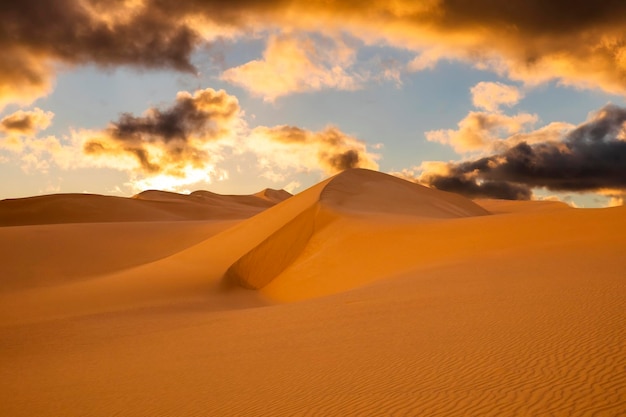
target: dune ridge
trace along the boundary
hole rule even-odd
[[[364,169],[351,169],[336,175],[324,188],[320,194],[320,203],[327,208],[345,213],[379,213],[385,215],[405,215],[424,218],[455,218],[488,215],[488,211],[471,200],[456,194],[430,188],[392,176],[375,171]]]

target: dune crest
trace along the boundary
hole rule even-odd
[[[307,196],[308,204],[301,205],[299,214],[276,230],[259,244],[234,263],[226,272],[225,279],[250,289],[262,289],[289,266],[303,251],[312,237],[341,216],[348,216],[362,213],[392,216],[399,215],[430,219],[443,219],[487,215],[488,211],[469,200],[461,196],[432,189],[379,172],[363,169],[349,169],[300,194]],[[265,214],[270,215],[271,210]]]
[[[325,186],[320,196],[320,203],[331,209],[343,212],[353,213],[360,212],[403,215],[432,218],[452,218],[476,216],[489,214],[489,212],[472,201],[459,195],[430,188],[383,173],[364,169],[351,169],[337,175]]]

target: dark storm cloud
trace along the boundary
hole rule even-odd
[[[335,170],[339,172],[347,169],[359,167],[360,159],[359,152],[353,149],[351,149],[336,155],[332,155],[327,161],[330,166]]]
[[[35,0],[20,0],[0,3],[0,45],[19,48],[43,59],[48,57],[71,63],[94,63],[105,66],[125,64],[131,64],[149,68],[166,67],[184,71],[195,71],[189,60],[190,54],[198,40],[198,35],[190,28],[166,15],[157,8],[142,8],[137,14],[124,16],[114,16],[115,9],[124,5],[122,1],[81,2],[74,0],[43,1]],[[107,14],[113,14],[110,18],[102,18]],[[92,9],[88,9],[83,5],[90,5]]]
[[[557,33],[572,31],[577,31],[586,26],[603,26],[622,23],[626,15],[626,6],[622,0],[609,0],[601,2],[590,2],[586,0],[555,0],[547,2],[542,0],[535,0],[503,2],[496,0],[476,0],[472,1],[458,0],[443,0],[441,4],[441,9],[447,11],[439,19],[451,25],[485,24],[489,26],[501,26],[533,33]]]
[[[532,194],[531,189],[524,185],[517,184],[501,181],[491,181],[479,183],[475,178],[465,178],[459,171],[446,176],[436,175],[427,177],[427,184],[440,190],[461,194],[471,198],[491,198],[513,200],[527,200],[531,198]]]
[[[152,108],[143,116],[136,117],[128,113],[123,113],[118,121],[113,123],[108,132],[118,140],[127,141],[143,140],[147,138],[167,143],[173,140],[186,141],[191,134],[198,134],[214,136],[220,133],[219,122],[230,120],[236,116],[239,111],[238,103],[234,97],[227,95],[224,91],[216,92],[211,89],[196,92],[194,96],[187,94],[179,94],[175,104],[171,107],[164,110]]]
[[[625,135],[626,109],[611,104],[601,109],[592,120],[581,125],[566,135],[561,142],[548,142],[529,144],[522,142],[503,152],[476,160],[449,164],[447,173],[425,173],[421,179],[428,184],[440,189],[462,193],[471,196],[487,196],[514,199],[524,199],[530,197],[530,188],[543,187],[555,191],[597,191],[603,189],[626,189],[626,146]]]

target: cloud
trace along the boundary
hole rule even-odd
[[[596,4],[558,0],[548,3],[540,0],[497,2],[492,0],[460,1],[423,1],[401,0],[392,2],[376,0],[367,3],[298,1],[285,3],[281,1],[263,2],[263,10],[255,3],[234,3],[230,10],[238,9],[240,16],[254,17],[272,27],[285,26],[302,31],[319,32],[321,26],[325,32],[346,32],[370,45],[382,44],[401,49],[415,51],[418,57],[408,68],[414,70],[432,68],[439,59],[458,59],[529,84],[535,84],[555,80],[567,85],[596,88],[622,94],[626,93],[626,38],[624,31],[626,4],[617,0],[611,0]]]
[[[215,168],[215,163],[220,160],[218,149],[220,141],[232,140],[237,134],[242,122],[240,118],[240,108],[236,98],[222,90],[218,91],[209,88],[192,93],[179,92],[173,105],[163,109],[152,107],[141,116],[124,113],[104,131],[82,131],[77,133],[84,154],[93,164],[124,170],[132,173],[139,183],[156,185],[169,189],[187,184],[191,182],[210,181],[212,175],[224,175]],[[152,178],[149,183],[145,178]]]
[[[22,0],[2,3],[0,7],[0,47],[4,53],[0,65],[0,107],[10,102],[25,104],[50,91],[56,70],[76,65],[91,64],[108,68],[123,65],[145,68],[163,68],[192,73],[197,71],[191,61],[192,52],[201,45],[218,37],[257,36],[282,30],[286,33],[310,33],[305,36],[272,36],[264,58],[233,69],[224,76],[270,99],[290,91],[308,91],[327,86],[335,88],[354,88],[359,81],[347,71],[354,63],[341,55],[351,50],[340,43],[319,43],[322,35],[338,39],[339,34],[346,34],[369,45],[384,45],[399,49],[414,51],[417,57],[407,68],[414,70],[432,68],[439,59],[458,59],[529,84],[556,80],[566,85],[597,88],[623,95],[626,91],[626,36],[623,29],[626,22],[626,2],[611,0],[598,3],[532,0],[505,2],[478,0],[472,2],[432,0],[417,2],[411,0],[356,2],[266,1],[162,0],[60,0],[53,2]],[[305,72],[298,78],[292,69],[287,71],[287,80],[282,83],[269,80],[283,50],[290,63]],[[313,87],[305,87],[306,81],[312,81]],[[316,34],[313,44],[306,43]]]
[[[39,108],[34,108],[33,110],[27,111],[19,110],[1,119],[0,120],[0,132],[22,135],[31,135],[41,130],[45,130],[50,125],[55,113],[48,111],[44,111]]]
[[[491,0],[461,1],[436,1],[419,3],[421,7],[411,10],[409,0],[383,6],[383,2],[374,2],[368,7],[352,13],[370,16],[371,25],[379,28],[377,35],[391,45],[398,46],[403,43],[407,48],[423,51],[412,65],[417,69],[432,68],[439,59],[458,59],[529,84],[536,84],[556,79],[563,84],[589,88],[601,88],[609,92],[624,94],[626,90],[626,38],[624,32],[626,4],[615,0],[591,5],[585,2],[572,3],[564,0],[553,1],[549,4],[539,0],[504,2],[495,2]],[[360,21],[363,26],[360,30],[365,31],[367,25]]]
[[[538,120],[538,115],[521,112],[512,116],[504,114],[500,109],[500,105],[514,106],[523,95],[516,87],[499,83],[481,82],[470,88],[474,106],[485,109],[487,111],[470,111],[467,116],[458,123],[458,129],[445,129],[433,130],[425,132],[425,137],[429,141],[451,146],[457,153],[480,152],[492,152],[505,150],[517,144],[524,142],[530,144],[558,140],[576,126],[563,122],[554,122],[537,129],[532,129]]]
[[[221,166],[226,161],[251,155],[256,161],[259,174],[275,182],[283,182],[288,175],[297,172],[321,171],[329,175],[353,167],[377,168],[378,155],[370,153],[366,143],[344,133],[336,127],[329,127],[316,132],[293,126],[258,126],[251,129],[245,122],[237,98],[221,90],[208,89],[177,93],[175,102],[168,107],[148,109],[143,115],[123,114],[103,130],[81,130],[73,132],[70,145],[64,148],[65,152],[50,152],[64,158],[56,163],[65,168],[92,167],[106,167],[129,173],[131,187],[138,189],[156,188],[171,190],[179,190],[192,184],[205,183],[228,178],[228,171]],[[71,149],[80,149],[80,155],[71,154]]]
[[[21,152],[33,142],[32,136],[38,132],[47,129],[54,117],[54,113],[37,108],[28,111],[19,110],[0,119],[0,150],[4,149],[14,152]]]
[[[292,180],[294,181],[291,181],[282,187],[282,189],[292,194],[294,194],[295,190],[296,190],[301,187],[302,184],[298,181],[296,180]]]
[[[0,107],[10,102],[27,104],[50,91],[55,70],[59,67],[56,62],[68,66],[91,63],[104,67],[127,65],[143,68],[165,68],[192,73],[197,72],[190,60],[191,53],[201,40],[201,32],[192,23],[194,19],[187,19],[180,13],[166,13],[165,7],[158,6],[161,2],[149,0],[60,0],[52,2],[44,2],[36,0],[22,0],[15,2],[3,2],[0,6],[0,47],[3,52],[3,58],[0,62]]]
[[[472,160],[446,163],[442,166],[424,166],[416,180],[439,189],[457,192],[473,197],[477,196],[516,199],[526,199],[531,197],[533,188],[543,188],[554,191],[597,192],[608,189],[626,191],[626,109],[613,105],[607,105],[591,116],[588,121],[571,130],[558,140],[537,141],[533,143],[522,141],[500,152]],[[619,195],[615,190],[612,195]]]
[[[517,87],[493,82],[480,82],[471,88],[472,100],[474,106],[490,112],[497,112],[502,105],[510,107],[518,103],[523,96],[523,94]]]
[[[451,53],[448,53],[439,47],[433,47],[422,51],[414,58],[407,64],[407,70],[412,72],[421,71],[428,69],[432,69],[436,66],[439,61],[448,57],[452,57]]]
[[[606,205],[608,207],[622,206],[626,204],[626,190],[602,189],[598,191],[598,195],[599,194],[609,199]]]
[[[537,116],[532,114],[524,113],[519,113],[514,116],[510,116],[499,113],[476,112],[472,111],[463,119],[458,124],[458,130],[449,129],[435,130],[426,132],[425,135],[428,141],[435,142],[452,146],[459,153],[483,150],[500,145],[502,136],[508,137],[518,134],[522,134],[525,129],[534,125],[537,120]]]
[[[36,98],[48,94],[52,89],[52,78],[53,68],[49,59],[44,55],[24,51],[19,47],[5,43],[0,40],[0,46],[2,50],[3,57],[0,61],[0,112],[6,105],[14,103],[25,106],[31,104]],[[2,18],[2,14],[0,11],[0,24],[3,25]]]
[[[337,128],[331,126],[317,132],[307,130],[292,126],[281,125],[273,127],[258,127],[252,130],[249,142],[255,152],[259,157],[259,164],[266,176],[273,178],[277,181],[285,177],[280,173],[288,170],[307,171],[319,169],[330,175],[351,168],[360,168],[378,169],[377,159],[378,155],[369,152],[366,143],[344,133]]]
[[[35,136],[17,136],[0,137],[0,150],[7,150],[11,152],[10,157],[2,157],[3,162],[9,162],[17,159],[22,170],[26,173],[38,172],[41,173],[47,173],[52,162],[56,162],[58,166],[68,160],[71,149],[64,147],[61,143],[59,139],[54,136],[37,137]]]
[[[348,73],[345,69],[353,64],[355,57],[355,51],[340,40],[322,37],[313,38],[302,35],[284,34],[269,36],[262,60],[254,60],[240,66],[228,69],[223,73],[221,78],[226,81],[243,87],[267,101],[273,101],[278,97],[292,93],[316,91],[326,88],[332,88],[342,90],[354,90],[360,88],[361,81],[359,75]]]

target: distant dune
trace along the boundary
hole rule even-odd
[[[283,201],[292,196],[290,193],[284,190],[279,190],[267,188],[253,195],[266,200],[274,203],[278,203]]]
[[[158,415],[167,416],[292,416],[297,415],[366,416],[619,416],[626,407],[626,208],[576,209],[557,202],[473,200],[423,187],[377,172],[357,169],[343,172],[292,197],[284,191],[266,190],[251,196],[223,196],[204,191],[184,195],[150,190],[129,199],[102,196],[58,195],[0,202],[0,232],[0,416]]]
[[[284,190],[273,190],[272,199],[254,195],[221,195],[205,191],[197,191],[187,195],[162,191],[148,190],[129,198],[86,194],[59,194],[17,199],[8,199],[0,201],[0,226],[72,223],[120,222],[200,220],[237,219],[249,217],[291,196]]]

